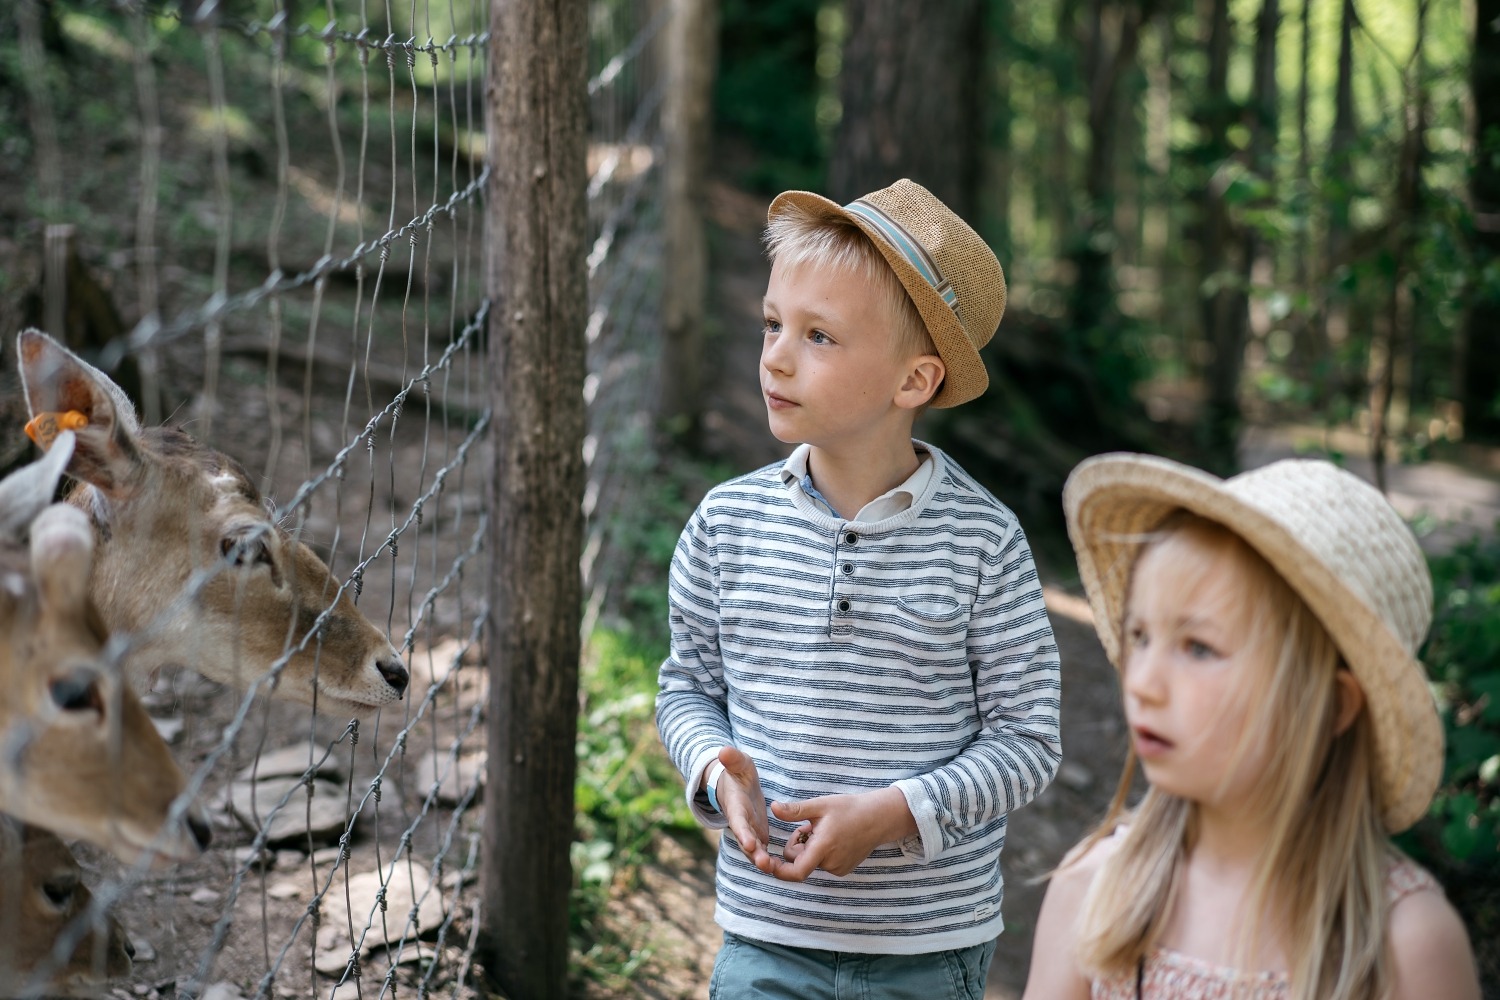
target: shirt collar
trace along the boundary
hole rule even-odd
[[[918,468],[902,483],[867,503],[852,520],[863,522],[879,521],[909,509],[917,497],[921,496],[930,483],[935,467],[930,451],[923,445],[917,444],[916,449],[919,460]],[[789,487],[810,480],[809,466],[810,446],[804,443],[798,446],[782,465],[780,475],[782,482]],[[820,496],[816,498],[826,504]]]

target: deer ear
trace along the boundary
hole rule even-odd
[[[18,335],[17,351],[28,409],[33,419],[48,414],[80,413],[86,423],[77,428],[77,444],[67,471],[69,475],[109,491],[133,479],[142,462],[138,442],[141,428],[133,404],[127,395],[108,377],[38,329],[26,329]]]
[[[0,539],[20,540],[29,524],[47,507],[51,505],[59,482],[75,450],[76,439],[72,431],[62,431],[54,440],[52,446],[40,459],[17,470],[0,482]]]
[[[86,516],[79,509],[63,504],[55,504],[40,513],[32,524],[30,534],[32,571],[44,603],[61,611],[82,610],[86,605],[94,545],[93,530]]]

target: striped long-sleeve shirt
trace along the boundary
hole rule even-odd
[[[1000,933],[1003,886],[999,864],[1008,813],[1036,796],[1051,781],[1060,760],[1058,656],[1029,547],[1014,514],[937,449],[930,449],[937,468],[908,510],[875,522],[845,521],[831,515],[776,464],[711,490],[681,534],[670,575],[671,654],[661,667],[657,719],[664,745],[687,780],[690,803],[701,823],[723,828],[724,818],[695,802],[692,793],[720,746],[733,744],[753,758],[767,799],[788,801],[897,786],[905,796],[920,832],[902,842],[883,845],[852,873],[840,878],[818,870],[804,883],[782,882],[755,869],[726,829],[718,858],[716,921],[734,934],[778,944],[863,953],[913,954],[979,945]],[[792,826],[770,816],[773,854],[781,852]]]

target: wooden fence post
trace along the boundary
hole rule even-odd
[[[662,313],[664,336],[663,381],[663,413],[664,423],[690,447],[696,446],[702,409],[703,363],[703,334],[707,292],[707,243],[704,217],[717,27],[717,0],[664,0],[670,8],[663,49],[666,78],[662,116],[664,139],[663,188],[664,255]]]
[[[571,842],[573,837],[580,640],[584,409],[586,281],[586,0],[491,0],[487,98],[490,176],[486,191],[486,268],[494,464],[488,491],[491,530],[488,755],[485,807],[481,961],[495,985],[513,1000],[548,1000],[566,995]]]

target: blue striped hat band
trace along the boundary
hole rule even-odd
[[[859,199],[843,207],[846,211],[869,223],[885,242],[899,252],[934,290],[954,313],[961,318],[957,295],[951,284],[941,273],[936,263],[919,241],[900,223],[880,209],[864,199]]]

